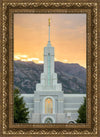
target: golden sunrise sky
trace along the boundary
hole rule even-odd
[[[36,63],[43,63],[43,48],[47,45],[48,41],[48,18],[52,19],[51,20],[51,33],[50,37],[51,41],[51,45],[55,48],[55,61],[60,61],[66,63],[77,63],[84,67],[86,67],[86,14],[15,14],[14,17],[14,59],[16,60],[29,61],[33,61]]]

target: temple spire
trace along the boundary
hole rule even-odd
[[[49,35],[48,38],[49,36],[48,41],[50,41],[50,18],[48,19],[49,31]]]
[[[49,26],[48,30],[49,28],[48,33],[48,42],[47,47],[51,47],[50,38],[50,17],[48,20],[48,28]]]

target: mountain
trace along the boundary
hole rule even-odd
[[[55,62],[55,72],[57,73],[58,79],[58,83],[62,83],[62,88],[65,94],[66,93],[86,93],[86,69],[78,64],[71,64],[59,62]],[[36,64],[33,62],[32,62],[14,61],[14,88],[18,87],[21,93],[25,93],[29,94],[30,93],[34,93],[35,87],[36,89],[36,84],[40,82],[40,75],[43,71],[43,64]]]

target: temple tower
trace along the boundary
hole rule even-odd
[[[54,52],[54,47],[52,47],[50,40],[50,18],[48,21],[48,38],[48,42],[46,47],[44,47],[44,69],[42,74],[41,75],[40,79],[40,83],[36,84],[36,91],[34,93],[34,109],[33,120],[35,120],[37,124],[38,123],[63,123],[64,116],[63,109],[63,96],[62,85],[59,83],[57,83],[57,74],[55,73]]]

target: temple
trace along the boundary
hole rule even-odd
[[[74,94],[70,95],[66,94],[62,91],[62,84],[57,82],[57,73],[56,75],[55,70],[54,55],[55,57],[54,47],[52,47],[50,39],[50,20],[49,18],[48,27],[48,42],[46,47],[44,47],[44,69],[42,74],[41,75],[40,79],[40,83],[36,84],[36,91],[34,91],[34,94],[30,95],[23,95],[24,97],[24,99],[29,108],[30,114],[29,119],[29,123],[75,123],[76,118],[77,120],[78,115],[77,111],[83,101],[84,94]]]

